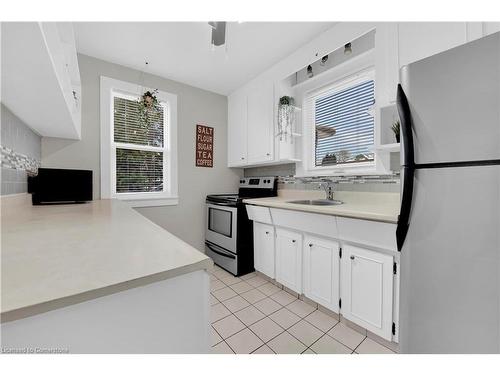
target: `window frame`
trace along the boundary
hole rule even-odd
[[[378,157],[375,147],[376,141],[376,132],[377,120],[374,112],[374,130],[373,147],[374,159],[373,161],[335,165],[319,166],[315,165],[316,158],[315,139],[315,127],[310,123],[309,118],[314,118],[314,107],[310,109],[307,105],[312,99],[330,95],[334,92],[337,92],[369,80],[373,80],[374,84],[374,100],[375,98],[376,86],[375,71],[373,65],[355,73],[350,74],[332,82],[322,87],[311,90],[305,93],[302,105],[303,111],[304,136],[305,134],[303,155],[305,160],[304,164],[305,168],[304,172],[308,175],[365,174],[374,173],[377,171]],[[374,102],[373,109],[376,113],[376,102]],[[313,111],[311,116],[310,111]]]
[[[100,83],[101,127],[101,199],[118,199],[126,201],[133,207],[161,206],[178,204],[177,155],[177,95],[158,90],[157,97],[161,105],[167,110],[164,119],[164,138],[162,147],[116,142],[114,140],[114,97],[116,96],[132,100],[138,99],[143,91],[150,89],[131,83],[101,76]],[[116,193],[116,152],[116,148],[163,152],[163,192]]]

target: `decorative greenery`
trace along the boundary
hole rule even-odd
[[[282,96],[279,100],[279,104],[280,106],[287,105],[293,105],[294,101],[293,97],[287,96]]]
[[[401,121],[397,120],[392,124],[391,129],[393,132],[395,136],[397,142],[399,143],[400,141],[400,122]]]
[[[151,91],[147,91],[142,95],[138,101],[139,106],[138,107],[140,118],[141,123],[146,124],[148,123],[151,117],[157,117],[157,113],[161,111],[161,106],[159,101],[157,98],[158,89]]]
[[[284,138],[285,142],[289,136],[291,142],[293,143],[293,126],[295,119],[294,107],[293,106],[294,101],[293,97],[287,96],[283,96],[279,99],[278,114],[278,133],[281,142]]]

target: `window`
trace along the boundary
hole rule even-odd
[[[138,100],[144,89],[137,85],[102,77],[101,82],[101,194],[102,198],[114,198],[127,200],[134,206],[147,206],[173,204],[177,203],[176,113],[176,95],[158,91],[157,95],[160,105],[157,110],[149,114],[147,121],[141,121]]]
[[[304,104],[306,116],[305,120],[307,127],[310,131],[312,144],[311,149],[312,153],[310,169],[339,169],[374,166],[374,123],[373,110],[375,101],[374,94],[374,77],[373,72],[365,72],[330,86],[323,90],[314,92],[307,97]]]

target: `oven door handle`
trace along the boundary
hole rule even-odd
[[[222,252],[216,249],[215,249],[213,245],[207,242],[205,243],[208,248],[215,253],[228,258],[235,259],[236,259],[236,256]]]

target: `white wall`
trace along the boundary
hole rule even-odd
[[[178,175],[179,205],[172,206],[140,208],[138,211],[153,221],[198,249],[203,250],[205,224],[205,208],[204,201],[207,194],[233,192],[237,190],[239,178],[242,171],[227,168],[227,97],[156,76],[144,74],[144,85],[178,95]],[[42,166],[49,167],[92,169],[94,174],[94,199],[100,199],[100,131],[99,84],[101,75],[120,80],[141,84],[141,75],[139,71],[84,55],[78,55],[82,86],[82,139],[78,141],[50,138],[42,138]],[[195,131],[197,123],[215,127],[214,154],[214,168],[195,167]]]

